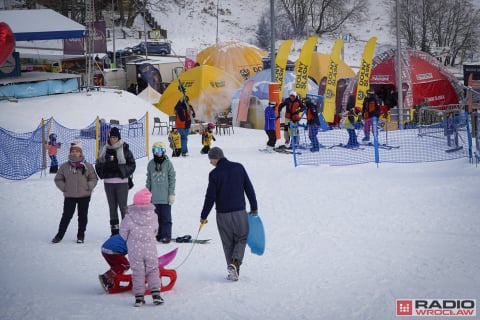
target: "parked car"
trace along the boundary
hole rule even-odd
[[[170,42],[160,41],[147,41],[147,51],[149,55],[167,55],[171,54],[171,46]],[[132,53],[137,54],[145,54],[145,43],[144,41],[139,44],[130,48],[125,48],[131,50]]]

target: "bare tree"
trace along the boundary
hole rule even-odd
[[[306,35],[306,26],[308,22],[309,15],[312,5],[315,0],[278,0],[279,3],[284,16],[291,26],[292,32],[294,36],[301,36]]]
[[[447,58],[445,63],[454,64],[456,59],[459,54],[463,54],[468,50],[478,50],[480,31],[480,27],[478,24],[480,17],[480,10],[474,8],[473,3],[469,0],[402,0],[400,4],[400,10],[401,14],[400,23],[400,33],[406,42],[407,46],[431,53],[435,47],[448,48],[450,53]],[[396,8],[394,7],[391,14],[393,22]]]
[[[281,9],[280,17],[289,22],[293,36],[303,36],[312,32],[320,36],[326,33],[330,33],[337,30],[347,21],[361,18],[365,12],[368,0],[279,0]]]
[[[330,33],[337,30],[347,21],[352,20],[361,19],[367,8],[368,0],[316,0],[312,2],[309,13],[312,26],[316,34],[320,36],[326,33]]]

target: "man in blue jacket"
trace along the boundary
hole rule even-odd
[[[258,214],[258,210],[255,192],[253,186],[245,169],[240,163],[232,162],[225,158],[222,150],[217,147],[213,147],[208,154],[210,162],[215,168],[209,174],[209,181],[206,193],[200,221],[203,224],[207,222],[207,218],[214,204],[216,205],[216,221],[222,243],[227,264],[227,279],[233,281],[238,281],[239,270],[242,263],[246,246],[249,229],[246,207],[245,195],[247,196],[250,206],[251,214]]]

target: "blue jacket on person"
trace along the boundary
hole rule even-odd
[[[102,248],[104,248],[118,253],[124,255],[128,254],[128,251],[126,241],[118,234],[114,235],[109,238],[103,243]]]
[[[245,194],[250,202],[250,211],[257,211],[257,204],[255,192],[253,186],[245,169],[240,163],[232,162],[223,157],[218,162],[215,168],[209,173],[209,181],[205,197],[204,206],[201,213],[201,219],[206,219],[215,202],[217,214],[246,210]]]
[[[276,128],[276,120],[275,107],[268,106],[265,108],[264,117],[264,122],[265,122],[264,126],[264,130],[266,131],[271,130],[275,130]]]

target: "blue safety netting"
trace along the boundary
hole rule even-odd
[[[452,119],[448,120],[443,115],[449,112],[440,112],[439,119],[427,125],[408,125],[406,129],[400,130],[390,128],[387,122],[382,119],[374,119],[374,133],[370,135],[370,141],[362,141],[365,135],[362,127],[355,129],[359,146],[353,148],[347,145],[349,138],[347,130],[340,126],[330,127],[324,131],[320,129],[317,135],[320,146],[318,151],[314,150],[309,134],[309,125],[300,123],[297,128],[291,127],[291,132],[298,130],[298,144],[292,148],[295,165],[350,165],[373,162],[378,164],[382,162],[399,163],[429,162],[451,160],[461,158],[467,158],[472,159],[472,137],[469,116],[466,112],[456,112]],[[449,121],[453,122],[453,126],[448,126]]]
[[[103,120],[97,119],[85,128],[79,129],[73,129],[65,127],[52,118],[50,118],[33,131],[25,133],[17,133],[0,128],[0,177],[12,180],[19,180],[27,178],[34,174],[47,169],[50,165],[50,159],[47,153],[47,148],[48,138],[51,133],[57,134],[57,142],[61,143],[60,149],[58,149],[57,158],[59,165],[67,161],[71,142],[77,141],[81,142],[84,156],[87,162],[94,164],[97,157],[97,151],[106,143],[109,131],[112,125]],[[146,115],[134,123],[114,125],[119,128],[122,139],[127,143],[135,158],[138,159],[146,156],[146,124],[147,118]]]

